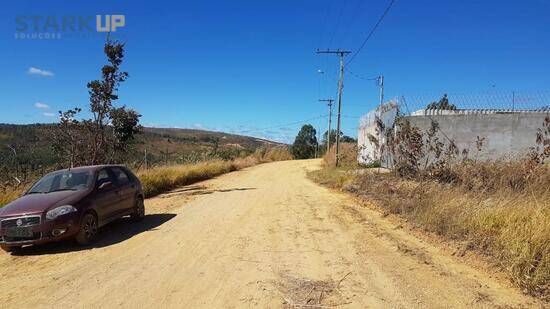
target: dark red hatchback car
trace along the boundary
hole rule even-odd
[[[98,228],[124,216],[130,215],[132,219],[137,221],[144,218],[145,213],[143,200],[144,196],[141,184],[138,178],[124,166],[115,165],[94,166],[80,167],[53,172],[46,175],[34,184],[23,196],[0,209],[0,247],[5,251],[10,252],[29,244],[39,244],[73,238],[80,244],[88,244],[94,241],[97,235]]]

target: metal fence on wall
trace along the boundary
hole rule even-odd
[[[450,94],[408,95],[397,97],[381,105],[361,118],[358,133],[358,143],[360,148],[359,159],[360,163],[368,163],[379,160],[383,167],[392,168],[392,156],[382,148],[376,147],[369,140],[369,136],[375,136],[381,145],[385,144],[384,136],[377,128],[376,119],[381,120],[385,128],[391,128],[398,114],[404,116],[415,126],[426,132],[430,127],[430,123],[437,119],[442,142],[452,142],[462,149],[469,149],[475,146],[476,137],[486,139],[482,156],[487,159],[498,159],[524,153],[535,146],[535,140],[537,129],[544,123],[544,117],[550,113],[550,91],[529,93],[521,92],[496,92],[476,94]]]
[[[393,101],[398,103],[401,114],[410,115],[420,110],[425,110],[429,104],[438,102],[446,95],[449,104],[455,106],[457,110],[504,111],[516,112],[527,111],[550,111],[550,91],[540,91],[536,92],[497,92],[475,93],[441,93],[413,95],[403,95],[396,98]]]

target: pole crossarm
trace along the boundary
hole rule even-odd
[[[329,102],[326,104],[331,105],[333,105],[331,104],[335,101],[332,99],[319,99],[319,102]]]
[[[332,50],[326,49],[328,50],[323,50],[317,49],[316,52],[318,54],[337,54],[343,56],[351,53],[351,51],[342,50],[338,49],[336,50]]]

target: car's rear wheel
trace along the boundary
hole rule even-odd
[[[143,200],[141,197],[137,197],[136,200],[134,207],[133,213],[131,215],[131,219],[134,221],[140,221],[144,219],[145,215],[144,201]]]
[[[22,248],[22,246],[12,246],[4,245],[0,245],[0,248],[4,251],[9,253],[12,252],[16,252]]]
[[[80,230],[76,237],[76,242],[82,245],[87,245],[93,242],[97,238],[98,228],[98,224],[97,219],[95,215],[91,213],[86,213],[82,219]]]

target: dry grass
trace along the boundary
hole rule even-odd
[[[340,143],[340,166],[347,167],[354,167],[358,165],[357,161],[358,153],[358,148],[356,143]],[[335,146],[332,146],[328,152],[322,157],[326,165],[330,167],[335,167]]]
[[[384,212],[396,214],[404,217],[417,226],[445,237],[465,243],[467,248],[491,257],[495,264],[508,274],[513,282],[529,293],[550,300],[550,166],[541,165],[529,171],[522,161],[514,163],[494,163],[476,164],[454,167],[448,172],[453,175],[451,183],[442,183],[432,179],[403,180],[392,174],[367,173],[359,175],[331,168],[315,173],[313,179],[322,179],[325,184],[361,195],[377,202]]]
[[[294,159],[291,153],[287,147],[276,147],[274,148],[270,148],[268,149],[260,160],[266,162],[281,161],[290,160]]]
[[[255,151],[251,156],[260,162],[270,162],[277,161],[292,160],[293,157],[288,147],[282,146],[277,147],[267,148],[260,148]]]
[[[259,149],[252,155],[242,158],[238,158],[231,161],[215,160],[191,164],[168,166],[160,167],[138,172],[138,176],[143,184],[144,192],[147,197],[151,197],[178,187],[190,184],[215,177],[222,174],[252,166],[258,164],[268,162],[284,160],[291,158],[290,153],[286,147],[275,147],[277,148]]]
[[[146,197],[151,197],[178,187],[190,184],[215,177],[225,173],[241,169],[262,163],[291,159],[292,157],[289,151],[286,147],[274,147],[276,148],[259,149],[252,155],[230,161],[214,160],[190,164],[164,166],[151,168],[152,169],[142,170],[136,172],[142,183]],[[0,207],[17,198],[21,193],[23,188],[0,191]]]
[[[10,190],[0,191],[0,207],[8,203],[17,198],[22,194],[23,190],[22,188],[14,188]]]
[[[234,163],[230,161],[215,160],[193,164],[189,164],[169,166],[158,167],[138,172],[138,176],[142,183],[144,192],[147,197],[151,197],[178,187],[186,185],[203,180],[209,179],[216,176],[236,170],[237,168]]]
[[[351,273],[347,273],[338,281],[329,279],[325,280],[315,280],[304,278],[296,277],[286,274],[281,274],[282,280],[277,282],[278,289],[283,294],[284,304],[283,308],[325,308],[342,306],[351,303],[349,302],[342,301],[342,296],[339,290],[340,283]]]

